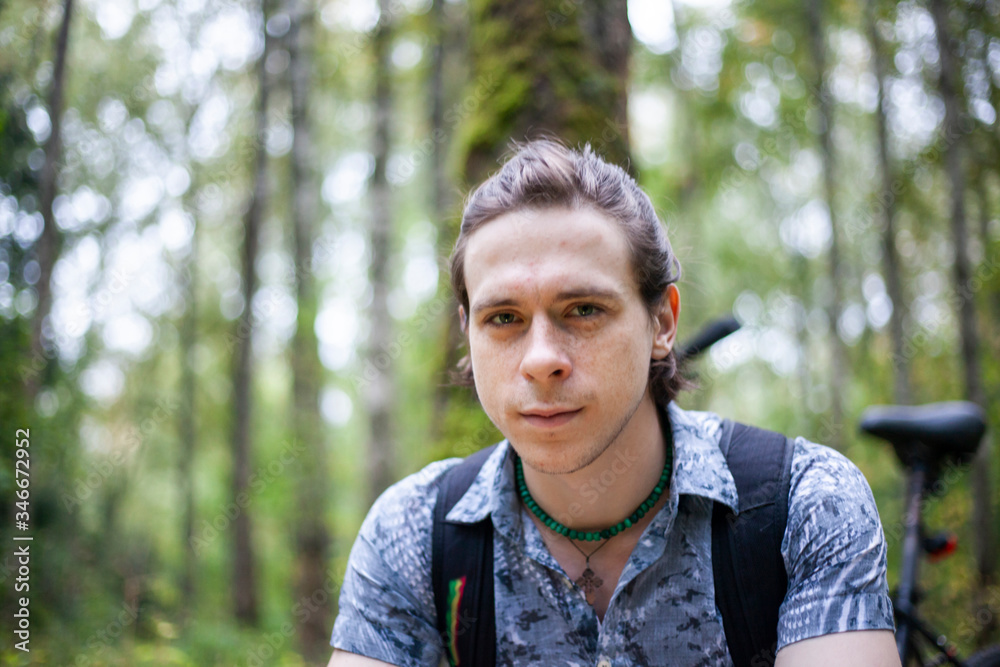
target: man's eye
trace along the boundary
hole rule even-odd
[[[500,313],[491,318],[491,323],[504,325],[513,323],[516,317],[511,313]]]
[[[575,306],[573,310],[579,315],[585,317],[593,315],[597,313],[597,307],[591,304],[584,304],[582,305]]]

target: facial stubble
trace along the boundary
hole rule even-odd
[[[588,467],[600,458],[618,439],[632,420],[647,395],[645,389],[613,430],[613,434],[596,447],[590,448],[586,453],[583,461],[571,469],[555,471],[541,469],[525,461],[527,465],[541,474],[554,475],[572,474]],[[512,445],[517,452],[517,444],[511,439]]]

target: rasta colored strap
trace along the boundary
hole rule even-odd
[[[488,457],[496,448],[495,444],[468,457],[442,475],[435,506],[432,534],[432,579],[437,617],[437,627],[451,665],[466,667],[494,667],[496,642],[493,576],[493,525],[490,516],[475,524],[448,522],[445,517],[469,488]]]

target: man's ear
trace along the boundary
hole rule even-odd
[[[458,309],[458,313],[460,322],[461,331],[466,334],[468,333],[467,329],[468,323],[465,312],[464,307],[460,305]]]
[[[665,291],[655,323],[656,329],[654,336],[651,358],[659,360],[667,357],[674,345],[677,329],[677,325],[680,309],[680,298],[678,288],[673,284],[669,284]]]

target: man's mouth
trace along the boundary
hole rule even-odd
[[[582,410],[582,408],[550,408],[540,409],[532,409],[521,413],[522,417],[531,425],[540,428],[555,428],[563,425],[574,419]]]

